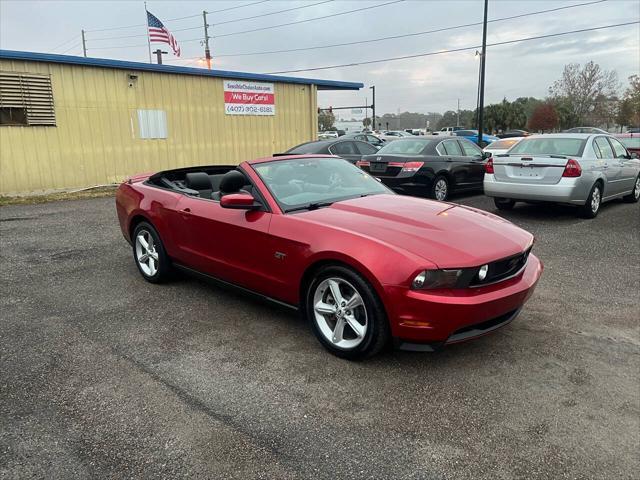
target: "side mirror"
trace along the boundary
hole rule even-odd
[[[483,151],[482,154],[482,159],[484,160],[489,158],[493,155],[489,152]]]
[[[634,152],[633,151],[630,155],[630,159],[638,159],[639,157],[638,153]]]
[[[249,210],[260,208],[261,204],[255,200],[255,199],[251,194],[247,193],[236,193],[234,194],[228,194],[221,197],[220,202],[220,206],[223,208]]]

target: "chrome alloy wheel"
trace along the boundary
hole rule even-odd
[[[591,205],[591,209],[594,214],[599,210],[601,200],[601,196],[600,187],[596,186],[593,191],[592,194]]]
[[[636,199],[640,199],[640,175],[636,180],[635,184],[634,193],[634,198]]]
[[[136,259],[141,270],[146,276],[152,277],[157,273],[159,266],[159,259],[157,251],[156,251],[153,237],[149,231],[143,229],[139,231],[138,235],[136,236],[135,245]]]
[[[436,182],[434,192],[435,190],[435,196],[438,201],[443,201],[447,198],[448,188],[447,182],[445,179],[441,178]]]
[[[314,319],[321,333],[333,346],[346,350],[356,348],[364,340],[368,327],[367,312],[362,297],[353,285],[341,278],[328,278],[320,283],[316,288],[313,298]]]

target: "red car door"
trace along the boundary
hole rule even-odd
[[[176,236],[180,241],[180,246],[186,266],[234,284],[266,294],[266,287],[272,282],[269,273],[274,256],[271,239],[268,232],[272,214],[264,211],[239,210],[222,208],[217,201],[188,196],[184,196],[177,205],[177,217],[181,219],[176,227],[180,229]]]

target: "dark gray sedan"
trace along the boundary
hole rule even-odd
[[[342,137],[337,139],[316,141],[304,143],[288,150],[284,153],[291,155],[302,154],[322,154],[338,156],[354,164],[361,159],[363,155],[375,154],[379,149],[374,146],[365,142]]]
[[[460,137],[412,137],[399,139],[389,143],[374,154],[364,157],[356,164],[372,175],[378,177],[384,184],[401,193],[419,196],[426,196],[445,202],[452,191],[481,190],[483,185],[485,156],[480,148],[470,141]]]

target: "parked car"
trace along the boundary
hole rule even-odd
[[[409,138],[413,137],[413,135],[404,131],[390,131],[386,130],[388,131],[384,131],[379,135],[378,136],[386,142],[390,142],[396,140],[400,138],[404,138],[408,137]]]
[[[626,133],[622,134],[615,135],[625,146],[630,153],[635,153],[640,156],[640,133]]]
[[[335,131],[324,131],[326,132],[321,132],[317,135],[319,140],[323,140],[335,138],[338,138],[338,133]]]
[[[597,134],[608,134],[610,133],[602,129],[594,127],[573,127],[575,128],[568,129],[563,131],[563,133],[576,133]]]
[[[475,144],[463,138],[449,137],[414,137],[406,139],[401,139],[386,145],[373,155],[363,156],[361,161],[355,164],[378,178],[386,185],[398,192],[412,195],[425,196],[441,201],[446,201],[451,193],[482,188],[484,173],[484,154]]]
[[[530,135],[532,134],[525,130],[513,129],[515,130],[510,130],[496,135],[496,137],[501,138],[525,137]]]
[[[509,137],[507,138],[499,139],[491,143],[482,150],[491,154],[492,155],[496,155],[500,154],[505,153],[517,143],[525,137]]]
[[[345,139],[350,138],[355,140],[362,141],[366,142],[374,146],[379,148],[385,145],[385,141],[377,136],[371,133],[351,133],[344,136]]]
[[[452,126],[450,127],[444,127],[437,131],[432,132],[432,135],[441,136],[450,136],[454,134],[454,132],[461,130],[464,130],[464,127],[460,126]]]
[[[474,143],[478,144],[478,130],[459,130],[454,132],[454,136],[462,137],[467,139]],[[482,141],[480,145],[483,148],[495,141],[498,140],[498,137],[484,133],[483,133],[482,137]]]
[[[484,182],[484,193],[493,198],[497,208],[502,210],[514,208],[516,201],[541,201],[576,205],[582,217],[593,218],[599,213],[601,203],[618,198],[631,202],[637,202],[640,195],[640,161],[635,154],[630,154],[622,143],[611,135],[597,134],[569,134],[563,133],[531,136],[522,140],[507,153],[495,156],[487,161]]]
[[[354,164],[363,157],[362,156],[376,153],[378,148],[366,142],[340,137],[339,139],[309,142],[293,147],[284,153],[290,155],[312,154],[335,155],[345,159]]]
[[[279,157],[244,162],[237,166],[201,166],[134,176],[120,185],[116,195],[116,208],[122,234],[132,247],[133,260],[143,279],[154,284],[170,279],[172,269],[181,269],[302,311],[320,343],[337,356],[353,359],[373,355],[390,343],[407,350],[432,351],[486,334],[511,322],[531,296],[542,272],[542,262],[532,253],[533,235],[501,218],[472,208],[397,195],[373,178],[340,158],[307,156],[301,157]],[[264,344],[280,340],[263,335]],[[190,312],[194,315],[206,316],[206,312]]]

